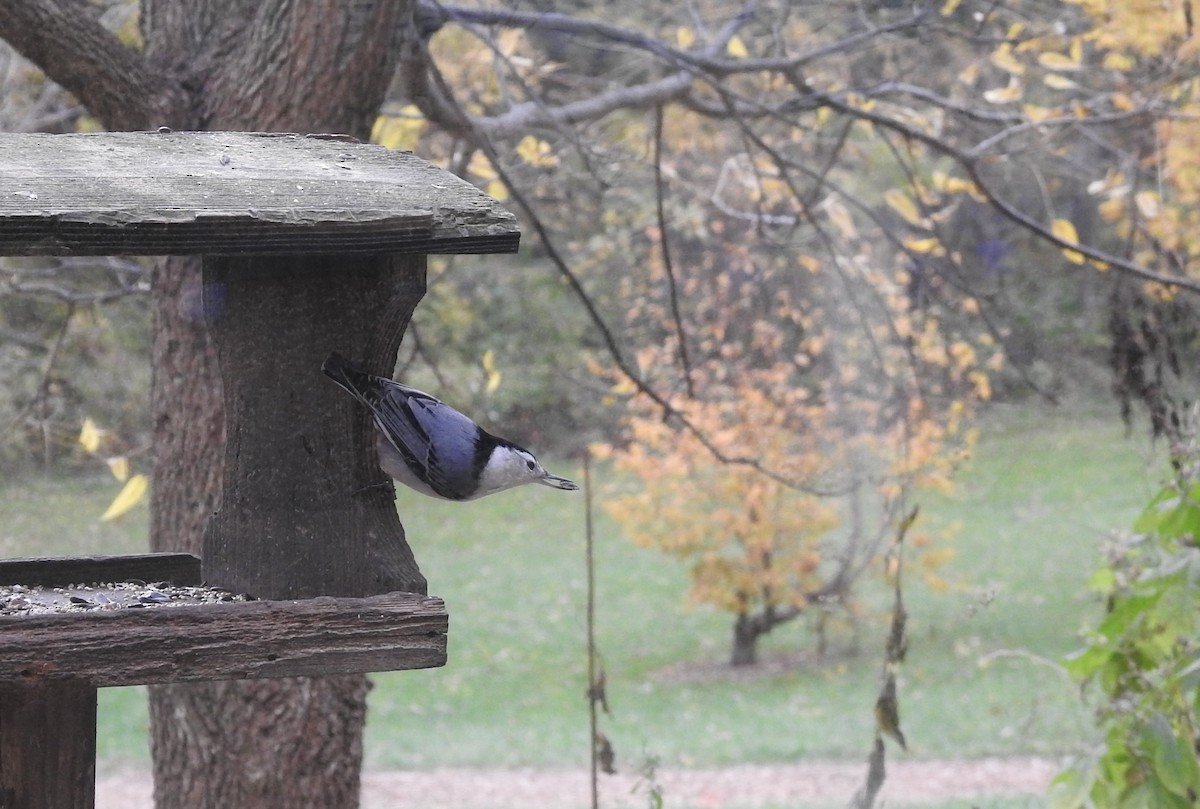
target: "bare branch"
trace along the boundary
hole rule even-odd
[[[152,125],[159,103],[169,87],[162,78],[153,74],[140,53],[124,44],[98,20],[90,4],[82,0],[0,0],[0,36],[32,62],[40,67],[46,75],[80,99],[90,111],[111,129],[140,129]]]
[[[421,7],[424,13],[440,21],[524,28],[537,28],[579,35],[593,36],[611,43],[626,45],[645,51],[678,68],[689,68],[720,77],[743,73],[789,71],[834,53],[847,51],[881,35],[907,30],[923,23],[929,14],[929,10],[922,10],[907,19],[886,25],[862,30],[840,40],[792,56],[732,59],[719,57],[720,51],[709,47],[699,51],[687,51],[669,46],[656,37],[622,26],[593,19],[584,19],[560,13],[525,12],[499,9],[488,9],[422,2]],[[720,38],[727,39],[753,17],[753,6],[747,6],[727,24]]]
[[[1161,273],[1089,245],[1065,240],[1006,200],[990,187],[980,170],[980,160],[985,156],[977,154],[976,150],[961,150],[944,140],[915,127],[872,110],[866,110],[848,103],[837,95],[821,93],[820,98],[825,104],[844,114],[864,120],[923,144],[958,163],[996,210],[1015,223],[1034,233],[1040,238],[1061,248],[1073,250],[1089,258],[1142,279],[1195,292],[1200,292],[1200,280],[1181,275]]]
[[[660,247],[664,270],[668,283],[670,306],[679,344],[680,359],[682,364],[688,395],[694,399],[695,395],[692,367],[687,346],[686,332],[680,310],[678,290],[670,248],[670,241],[664,202],[665,192],[662,169],[663,123],[663,109],[660,105],[655,111],[654,146],[653,164],[655,180],[656,216],[658,224]]]
[[[473,124],[493,137],[501,138],[530,129],[545,128],[556,128],[566,125],[595,120],[619,109],[638,109],[654,107],[679,98],[684,95],[694,80],[692,73],[680,71],[662,79],[628,87],[624,87],[577,101],[553,107],[534,101],[517,104],[501,115],[475,118]]]

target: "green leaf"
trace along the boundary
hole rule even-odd
[[[1133,530],[1138,533],[1155,533],[1163,514],[1178,505],[1179,493],[1174,489],[1169,487],[1160,491],[1150,502],[1133,524]]]
[[[1185,536],[1200,537],[1200,484],[1195,484],[1184,497],[1173,487],[1166,488],[1159,492],[1134,523],[1134,531],[1141,533],[1158,533],[1164,536],[1177,539]]]
[[[1132,595],[1117,601],[1112,610],[1096,630],[1097,634],[1101,635],[1111,643],[1115,640],[1125,635],[1132,625],[1157,603],[1161,593],[1151,593],[1142,595]]]
[[[1154,772],[1163,788],[1175,795],[1186,797],[1190,791],[1200,792],[1200,766],[1189,744],[1183,743],[1164,714],[1155,711],[1144,729],[1143,744],[1150,757]]]
[[[1112,568],[1106,566],[1096,570],[1092,576],[1088,584],[1088,588],[1103,595],[1108,595],[1114,592],[1117,581],[1116,575]]]
[[[1081,765],[1058,774],[1051,783],[1049,795],[1049,809],[1077,809],[1084,804],[1095,779],[1095,766],[1093,761],[1087,765]]]
[[[1096,674],[1098,670],[1105,665],[1112,654],[1112,650],[1105,645],[1092,645],[1067,655],[1064,660],[1064,666],[1069,674],[1078,681],[1087,680]]]

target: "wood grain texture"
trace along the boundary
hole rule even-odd
[[[484,253],[516,251],[520,235],[514,217],[475,187],[409,153],[390,151],[379,146],[317,136],[195,132],[68,134],[0,134],[0,255],[182,255],[186,254],[263,255],[314,253]]]
[[[218,352],[227,421],[220,505],[209,523],[202,554],[205,583],[260,598],[287,599],[328,595],[358,597],[393,591],[426,592],[426,582],[405,539],[387,476],[379,469],[374,449],[374,430],[366,410],[321,373],[321,364],[331,351],[339,351],[377,373],[390,375],[403,332],[425,288],[425,259],[421,256],[302,256],[205,259],[205,298],[211,337]]]
[[[180,585],[196,585],[201,583],[201,565],[199,557],[182,553],[149,553],[114,556],[92,556],[45,558],[14,558],[0,560],[0,585],[20,584],[29,586],[62,587],[74,584],[139,580],[147,582],[168,582]]]
[[[43,682],[0,684],[0,806],[4,809],[83,809],[94,806],[97,695],[95,687],[80,681]]]
[[[96,687],[213,680],[327,675],[437,667],[445,664],[448,617],[442,600],[408,593],[390,593],[368,598],[320,598],[297,601],[258,601],[45,615],[0,617],[0,684],[76,680]]]

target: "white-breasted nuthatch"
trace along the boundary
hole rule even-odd
[[[376,443],[382,471],[418,492],[443,499],[466,501],[528,483],[538,483],[564,490],[578,490],[578,486],[570,480],[548,473],[531,453],[507,440],[485,431],[466,416],[432,396],[389,379],[366,373],[349,365],[338,353],[331,353],[321,367],[325,374],[369,408],[377,430]]]

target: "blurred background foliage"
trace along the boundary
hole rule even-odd
[[[745,131],[680,107],[665,108],[657,137],[651,114],[621,109],[588,126],[585,143],[567,143],[561,131],[502,150],[504,183],[483,156],[397,99],[376,132],[387,145],[412,148],[507,198],[506,181],[532,202],[622,349],[630,353],[662,340],[670,327],[657,316],[665,302],[656,209],[660,182],[676,272],[687,280],[685,314],[702,320],[706,289],[750,283],[762,294],[793,272],[795,259],[823,238],[796,207],[824,204],[828,224],[867,231],[872,218],[883,221],[885,238],[910,236],[920,230],[884,202],[888,190],[930,187],[932,174],[953,168],[935,155],[897,154],[897,142],[819,98],[788,121],[763,125],[763,139],[790,159],[828,170],[799,187],[773,169]],[[566,454],[595,439],[622,440],[621,414],[587,364],[606,361],[606,346],[569,287],[548,263],[543,242],[529,236],[516,258],[433,259],[430,287],[399,365],[407,378],[522,440]],[[1066,266],[1059,252],[976,196],[961,194],[940,208],[920,200],[920,214],[937,213],[938,252],[894,251],[914,306],[934,309],[945,330],[979,329],[979,311],[1009,362],[991,374],[990,386],[999,399],[1103,393],[1111,385],[1115,338],[1144,342],[1145,321],[1196,348],[1190,301],[1151,301],[1120,275]],[[90,415],[133,448],[145,447],[149,327],[142,297],[147,281],[134,263],[6,260],[0,266],[0,370],[10,382],[0,394],[0,457],[8,464],[71,468],[86,463],[71,441],[84,415]],[[592,36],[544,27],[446,26],[433,35],[431,51],[465,106],[481,114],[502,111],[517,92],[551,103],[659,76],[662,69],[650,53]],[[1145,125],[1135,119],[1104,129],[1104,138],[1066,137],[1032,151],[1036,131],[1011,137],[1012,159],[989,163],[988,179],[1018,209],[1063,211],[1083,240],[1115,251],[1130,234],[1100,215],[1088,184],[1154,148]],[[877,88],[907,79],[919,63],[923,90],[966,102],[981,74],[1008,75],[965,39],[937,36],[917,24],[864,47],[838,47],[805,78],[814,86]],[[780,34],[820,47],[862,28],[900,23],[911,11],[891,4],[837,4],[821,9],[766,3],[726,47],[727,54],[770,55]],[[9,131],[86,131],[96,127],[83,108],[9,49],[0,44],[0,128]],[[681,48],[707,35],[729,15],[721,3],[694,3],[690,17],[671,4],[642,3],[623,6],[611,20]],[[1026,2],[1015,16],[1029,17],[1028,43],[1038,27],[1069,32],[1091,25],[1083,8]],[[983,130],[984,112],[956,118],[937,134],[952,144],[969,144]],[[111,28],[136,31],[136,4],[117,2],[104,5]],[[968,28],[978,9],[967,3],[942,6],[940,25]],[[1150,61],[1129,66],[1124,84],[1163,79]],[[510,4],[513,10],[573,12],[569,2]],[[1052,90],[1029,81],[1027,103],[1054,101]],[[657,180],[650,158],[657,138],[664,178]],[[485,351],[502,379],[488,386]],[[745,76],[737,90],[767,94]],[[853,209],[837,223],[834,198]],[[1089,46],[1088,59],[1099,61],[1104,52]],[[984,108],[1000,116],[1003,104]]]

